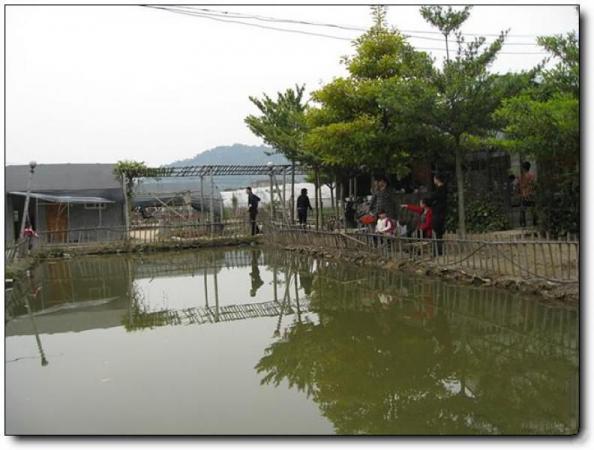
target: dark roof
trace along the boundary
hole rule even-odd
[[[31,191],[67,191],[88,190],[121,189],[121,182],[115,178],[113,174],[114,164],[39,164],[35,169]],[[6,192],[17,191],[26,191],[29,174],[29,165],[15,165],[5,167],[5,186]]]

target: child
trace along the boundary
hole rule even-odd
[[[398,218],[395,225],[396,227],[396,235],[400,237],[407,237],[408,232],[408,228],[407,224],[404,220],[403,218]]]
[[[412,204],[402,204],[401,208],[407,209],[421,215],[421,220],[418,228],[422,231],[424,238],[432,238],[432,227],[431,223],[432,219],[432,211],[429,205],[429,199],[422,199],[420,202],[420,207]]]
[[[395,226],[394,221],[387,216],[386,211],[382,209],[378,214],[378,218],[376,226],[376,232],[379,234],[390,235],[394,235]]]

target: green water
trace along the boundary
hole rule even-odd
[[[575,434],[579,423],[579,357],[578,310],[545,305],[537,299],[496,290],[442,283],[438,280],[367,269],[268,250],[241,249],[128,256],[88,257],[45,263],[7,293],[5,313],[5,421],[7,434],[397,434]]]

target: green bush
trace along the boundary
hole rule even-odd
[[[539,223],[539,227],[541,231],[550,233],[554,237],[563,236],[569,233],[580,233],[580,186],[579,173],[574,172],[567,174],[557,174],[553,181],[549,180],[545,178],[537,183],[536,208]]]
[[[509,228],[509,222],[501,196],[490,192],[473,194],[466,189],[465,206],[466,226],[467,232],[475,233],[479,233],[504,230]],[[458,211],[457,194],[455,190],[451,189],[448,196],[448,209],[446,221],[446,229],[454,233],[458,228]]]

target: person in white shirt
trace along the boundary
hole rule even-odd
[[[379,234],[390,235],[394,235],[395,226],[394,221],[387,216],[385,210],[380,210],[378,214],[378,219],[376,225],[376,232]]]

